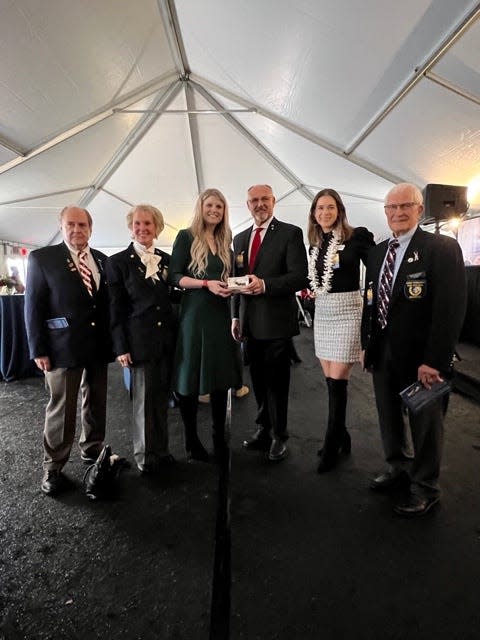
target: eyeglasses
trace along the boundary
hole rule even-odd
[[[268,203],[272,200],[272,196],[263,196],[265,197],[249,199],[248,203],[254,206],[258,205],[259,203],[264,204]]]
[[[384,207],[385,211],[390,212],[396,211],[398,210],[405,211],[410,209],[415,206],[420,206],[420,203],[412,202],[405,202],[407,203],[393,204],[385,205]]]

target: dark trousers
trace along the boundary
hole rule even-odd
[[[405,416],[399,392],[409,384],[413,383],[414,379],[406,378],[399,373],[396,362],[391,358],[388,340],[384,339],[373,373],[373,381],[382,442],[386,460],[392,470],[408,469],[412,480],[411,492],[428,497],[438,494],[440,466],[443,447],[443,403],[441,399],[415,414],[410,413],[409,422],[414,452],[413,459],[409,448]]]
[[[259,340],[249,337],[247,341],[247,355],[250,366],[250,370],[253,388],[258,408],[257,423],[261,425],[267,432],[272,431],[275,438],[284,441],[288,439],[287,425],[288,399],[290,380],[290,360],[291,338],[268,340]]]

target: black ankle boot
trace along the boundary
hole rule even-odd
[[[348,380],[338,380],[327,377],[327,381],[329,396],[329,413],[327,430],[324,445],[317,470],[319,474],[330,470],[336,466],[339,451],[342,450],[346,453],[350,453],[351,449],[351,439],[345,426],[345,422]]]
[[[186,396],[178,394],[180,412],[184,423],[185,435],[185,448],[188,460],[194,460],[206,462],[209,458],[208,453],[203,446],[197,434],[197,420],[198,396]]]

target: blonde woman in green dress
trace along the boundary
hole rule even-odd
[[[231,293],[227,288],[226,282],[231,270],[231,231],[229,226],[227,201],[218,189],[208,189],[201,193],[195,205],[193,222],[190,227],[179,232],[174,243],[170,264],[170,280],[173,285],[183,290],[180,312],[179,327],[174,364],[173,387],[179,397],[179,406],[185,429],[185,446],[189,460],[208,461],[209,455],[198,437],[197,426],[198,395],[210,394],[213,429],[213,439],[215,454],[219,457],[225,450],[225,424],[228,389],[241,387],[239,363],[236,353],[237,346],[232,337],[230,330],[231,321],[229,299]]]

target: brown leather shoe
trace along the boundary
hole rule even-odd
[[[413,494],[411,494],[408,500],[395,506],[394,511],[396,514],[404,517],[418,517],[427,514],[435,505],[439,504],[439,496],[424,497]]]
[[[60,492],[65,485],[65,478],[61,472],[56,469],[45,471],[42,481],[41,485],[41,489],[45,494],[50,495],[54,495]]]

